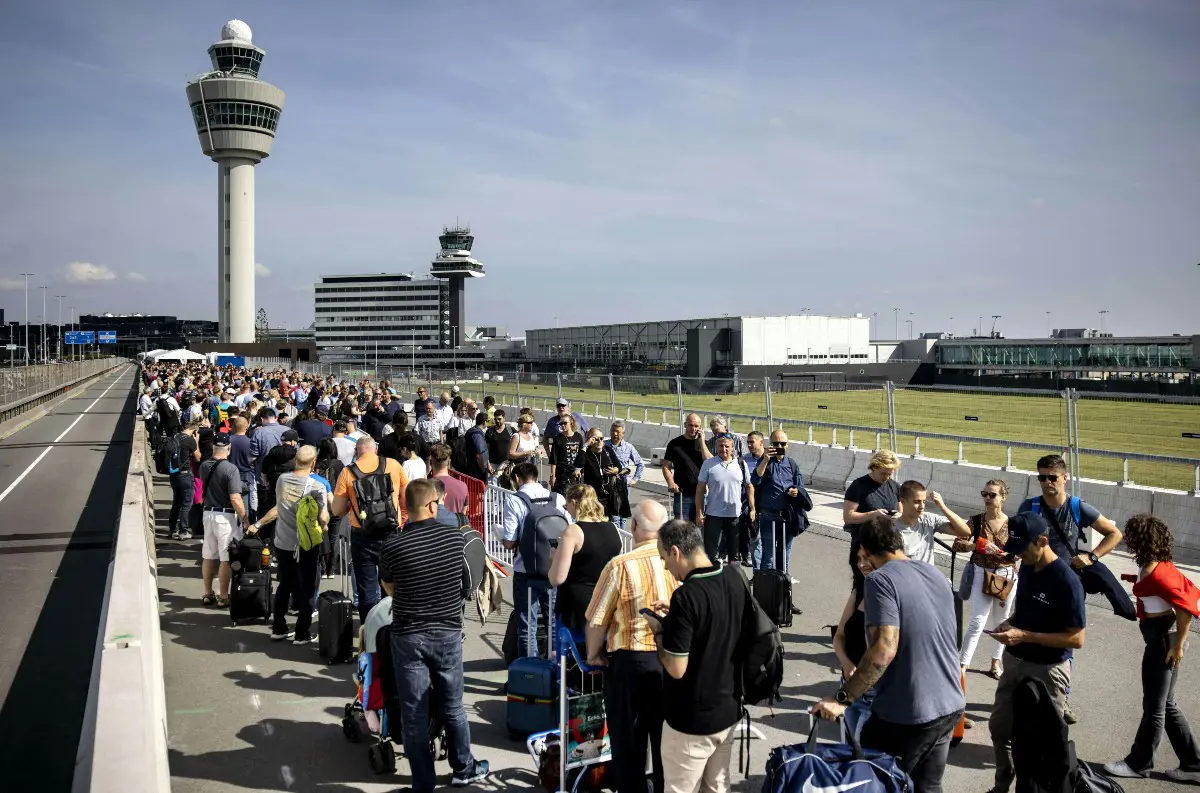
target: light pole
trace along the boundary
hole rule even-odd
[[[872,332],[877,339],[878,337],[878,312],[873,312],[872,317],[873,317],[872,326]]]
[[[949,332],[951,337],[955,336],[954,335],[954,317],[950,316],[949,319]]]
[[[1045,312],[1047,320],[1047,335],[1048,339],[1052,335],[1051,328],[1051,311],[1048,310]]]
[[[29,366],[29,344],[30,340],[29,335],[28,288],[28,280],[29,276],[35,273],[20,273],[25,279],[25,296],[24,300],[25,306],[25,347],[24,351],[25,365]]]
[[[909,318],[907,321],[909,325],[909,333],[910,341],[913,337],[913,322],[912,317],[914,316],[914,312],[909,312]]]
[[[48,287],[44,285],[39,287],[43,292],[43,310],[42,314],[40,346],[42,358],[48,363],[49,361],[47,350],[46,327],[47,329],[47,297]]]
[[[63,334],[62,311],[62,299],[67,296],[61,295],[56,295],[59,304],[58,307],[59,311],[58,322],[57,345],[57,352],[56,357],[61,360],[63,356]]]
[[[451,337],[452,345],[452,359],[453,369],[456,374],[457,370],[457,326],[452,325],[452,333]],[[557,326],[557,316],[556,318],[556,328]]]
[[[75,317],[76,307],[69,307],[71,322],[73,330],[76,322]],[[72,361],[75,359],[75,350],[74,345],[72,345],[71,354]]]
[[[1104,334],[1106,327],[1106,316],[1109,310],[1105,309],[1099,311],[1101,322],[1100,321],[1101,329],[1101,334]]]
[[[894,338],[899,339],[898,325],[899,323],[898,317],[899,313],[899,308],[893,308],[894,316]]]
[[[978,337],[983,337],[982,326],[982,321],[983,317],[980,315],[978,319],[977,334]]]

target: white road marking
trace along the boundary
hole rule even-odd
[[[89,411],[107,394],[109,390],[121,381],[121,376],[125,374],[128,370],[122,370],[115,381],[102,392],[100,396],[95,399],[44,451],[0,494],[1,503],[30,473],[53,448],[53,444],[60,442],[76,425],[83,417]]]

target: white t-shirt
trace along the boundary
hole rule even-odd
[[[950,523],[944,518],[925,511],[910,528],[898,520],[894,523],[903,540],[905,553],[909,558],[933,564],[935,556],[934,534]]]
[[[338,450],[338,459],[343,465],[348,466],[354,462],[356,442],[351,440],[347,436],[332,438]]]
[[[403,462],[402,467],[409,482],[417,479],[422,479],[427,478],[428,470],[427,464],[419,458],[413,458]]]
[[[703,512],[707,516],[730,518],[736,518],[740,515],[742,491],[746,483],[742,462],[736,456],[726,463],[716,456],[705,460],[700,469],[697,480],[706,484]]]

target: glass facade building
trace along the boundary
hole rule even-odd
[[[689,329],[707,328],[719,330],[728,329],[733,335],[733,350],[740,349],[741,317],[721,317],[715,318],[609,325],[580,326],[530,330],[526,332],[527,355],[532,361],[621,366],[642,365],[653,367],[680,368],[686,365],[688,357],[687,333]]]
[[[1184,373],[1195,370],[1200,364],[1196,351],[1199,337],[1185,336],[1168,337],[1094,338],[1027,340],[981,339],[940,339],[934,348],[935,362],[939,368],[956,369],[1041,372],[1066,370],[1081,371]]]

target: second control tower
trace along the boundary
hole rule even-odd
[[[453,347],[459,347],[465,332],[465,277],[480,278],[485,276],[484,265],[470,256],[474,239],[468,226],[445,226],[439,240],[442,249],[431,265],[432,277],[447,279],[449,288],[449,333],[442,336]]]

